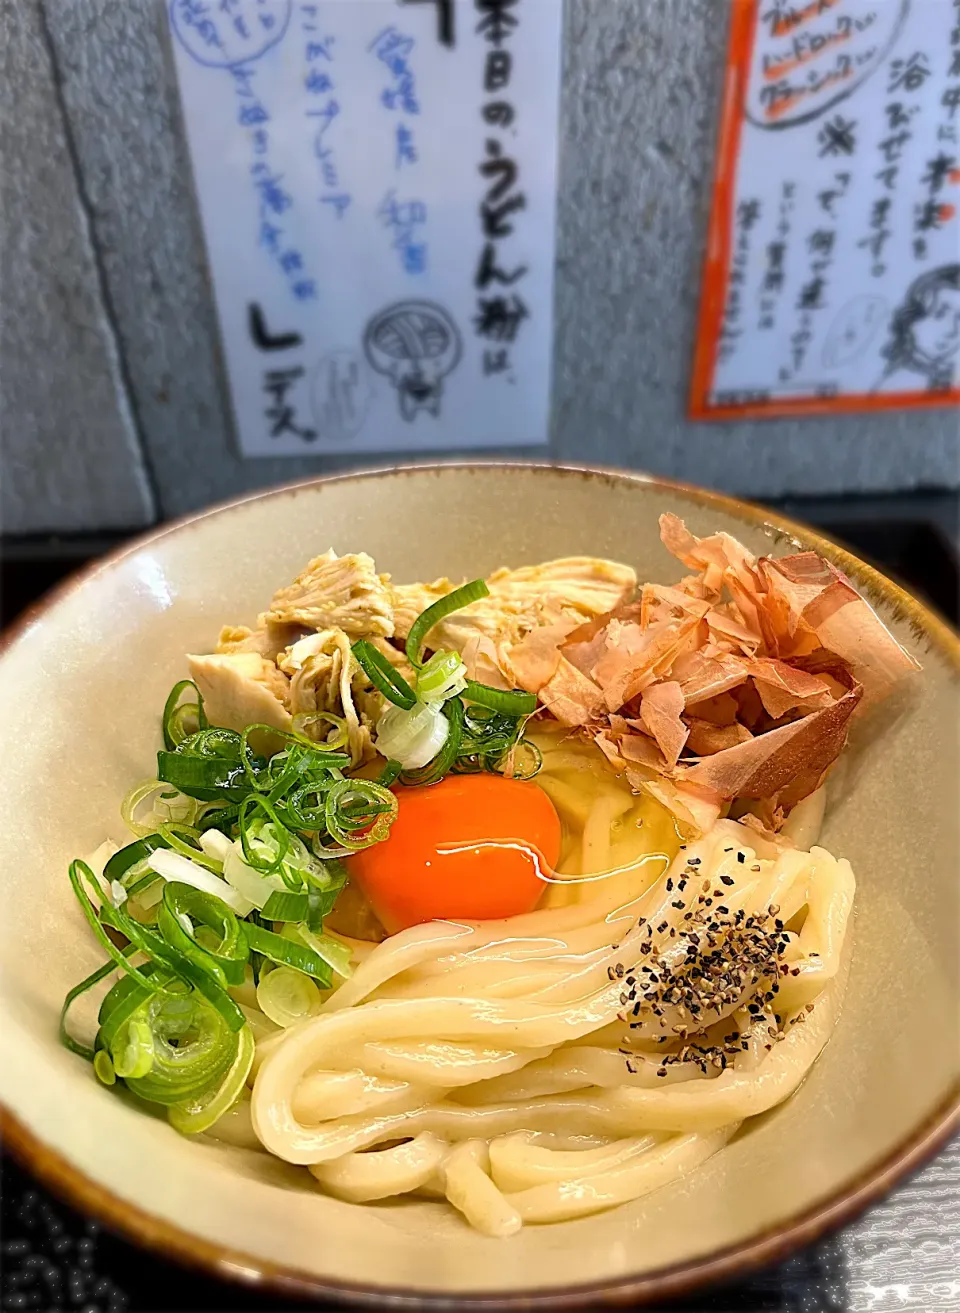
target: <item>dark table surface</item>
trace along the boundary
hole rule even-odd
[[[960,1313],[960,1141],[855,1226],[748,1280],[669,1306],[687,1313],[847,1313]],[[0,1160],[2,1191],[0,1222],[0,1306],[4,1310],[78,1310],[82,1313],[186,1309],[255,1310],[287,1308],[282,1299],[216,1281],[148,1255],[56,1199],[5,1153]],[[958,623],[958,497],[949,494],[915,494],[907,497],[785,502],[778,508],[842,541],[934,605],[950,621]],[[113,537],[7,539],[0,547],[0,621],[4,626],[62,577],[123,540]]]

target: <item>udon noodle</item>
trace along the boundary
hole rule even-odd
[[[541,782],[565,818],[561,877],[537,911],[495,923],[432,922],[394,934],[367,953],[353,975],[325,1000],[318,1016],[259,1039],[250,1100],[216,1133],[236,1138],[248,1114],[258,1143],[284,1160],[307,1166],[327,1193],[357,1203],[410,1193],[444,1197],[484,1234],[506,1237],[525,1223],[549,1222],[584,1215],[644,1195],[701,1164],[725,1144],[744,1120],[777,1105],[798,1087],[831,1033],[840,999],[842,949],[855,887],[850,864],[815,846],[809,853],[726,819],[697,841],[683,846],[666,812],[629,794],[589,749],[545,739]]]

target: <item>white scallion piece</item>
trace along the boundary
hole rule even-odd
[[[222,862],[226,859],[227,854],[233,850],[233,844],[227,835],[215,828],[211,828],[200,835],[199,842],[202,851],[208,856]]]
[[[378,720],[376,746],[385,759],[398,761],[405,770],[414,770],[427,765],[443,747],[449,732],[449,723],[439,703],[417,703],[409,711],[393,705],[386,708]]]
[[[242,895],[230,884],[181,855],[166,849],[156,849],[147,859],[149,867],[166,880],[183,882],[219,898],[239,916],[247,916],[254,904]]]
[[[224,860],[224,878],[237,894],[252,906],[262,910],[272,892],[287,892],[286,886],[279,875],[262,875],[244,861],[240,852],[240,843],[231,847]]]

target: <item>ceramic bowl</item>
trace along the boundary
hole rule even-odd
[[[936,1150],[960,1123],[957,805],[958,639],[942,622],[875,570],[809,531],[740,502],[640,476],[551,467],[463,465],[406,469],[313,481],[229,504],[148,535],[70,582],[21,621],[0,660],[0,708],[7,739],[0,779],[2,1038],[0,1085],[8,1141],[49,1185],[145,1245],[232,1278],[361,1303],[430,1304],[481,1298],[520,1308],[655,1300],[768,1263],[846,1221]],[[841,1020],[821,1059],[792,1101],[757,1121],[700,1171],[629,1206],[563,1225],[529,1227],[507,1242],[472,1233],[450,1209],[427,1201],[358,1207],[322,1196],[307,1173],[255,1153],[183,1137],[96,1082],[88,1065],[58,1045],[57,1019],[64,992],[101,960],[68,886],[66,864],[110,835],[123,839],[116,806],[131,783],[151,773],[162,700],[184,669],[184,653],[212,648],[222,621],[245,622],[312,556],[328,548],[367,551],[398,580],[482,575],[499,566],[583,552],[628,561],[643,579],[671,581],[678,568],[658,542],[657,517],[675,510],[700,534],[727,529],[759,553],[814,546],[848,574],[924,668],[883,717],[883,741],[857,743],[833,781],[823,843],[851,860],[858,877],[852,968]]]

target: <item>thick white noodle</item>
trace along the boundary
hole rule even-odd
[[[595,882],[584,900],[503,921],[472,924],[432,923],[405,931],[377,945],[313,1018],[259,1039],[250,1109],[254,1131],[265,1149],[290,1162],[308,1166],[323,1187],[340,1198],[359,1202],[413,1192],[446,1199],[485,1235],[509,1236],[523,1224],[572,1218],[640,1197],[698,1166],[725,1144],[741,1122],[775,1106],[796,1090],[831,1034],[844,985],[843,945],[855,890],[851,867],[819,847],[807,852],[768,841],[748,826],[721,820],[710,833],[685,849],[653,884],[641,872],[621,906],[623,882]],[[723,928],[752,917],[781,936],[777,993],[769,999],[770,977],[750,978],[696,1020],[676,1000],[626,1015],[625,977],[641,972],[653,945],[660,971],[677,971],[687,956],[689,926],[707,907]],[[610,826],[624,811],[621,797],[611,794],[586,821],[583,843],[593,861],[608,856]],[[733,1031],[737,1042],[721,1067],[702,1058]],[[818,803],[802,821],[807,833],[819,822]],[[697,1051],[680,1053],[679,1026]],[[233,1133],[245,1140],[245,1112]]]

